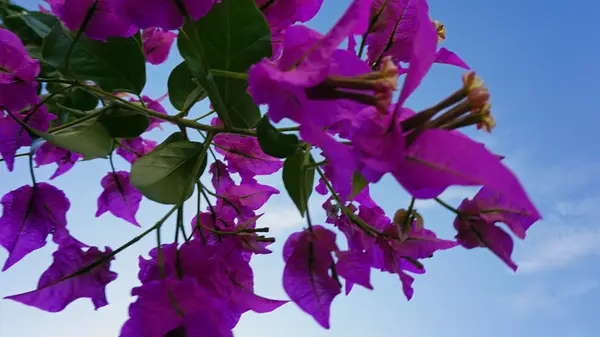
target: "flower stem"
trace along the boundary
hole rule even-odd
[[[373,236],[385,236],[374,228],[368,224],[362,219],[353,213],[342,203],[340,198],[333,188],[330,181],[329,181],[320,168],[316,168],[318,173],[325,183],[327,187],[338,204],[340,208],[346,215],[352,221],[365,232]]]
[[[433,199],[445,208],[454,213],[458,215],[459,215],[462,213],[456,209],[445,202],[438,198],[435,198]]]

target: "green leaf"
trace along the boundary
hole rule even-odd
[[[5,25],[14,33],[26,44],[32,44],[41,45],[42,41],[50,32],[53,26],[59,22],[56,17],[39,12],[28,12],[22,13],[15,13],[8,16],[3,20]]]
[[[93,110],[97,107],[99,103],[99,99],[93,95],[79,88],[76,88],[71,91],[69,96],[67,100],[65,101],[64,105],[71,108],[76,109],[83,111]]]
[[[200,158],[203,151],[204,144],[196,142],[176,140],[172,140],[164,143],[145,156],[140,158],[134,162],[131,172],[131,183],[145,196],[149,199],[162,204],[178,204],[183,200],[187,200],[193,193],[193,184],[200,177],[206,166],[206,155]],[[203,160],[199,172],[193,173],[199,160]]]
[[[75,33],[64,29],[61,24],[56,24],[44,40],[42,54],[44,60],[54,66],[65,76],[73,75],[78,80],[92,80],[107,92],[128,92],[136,94],[140,94],[146,83],[145,58],[142,51],[139,33],[130,38],[110,37],[106,42],[91,40],[82,35],[73,49],[70,59],[70,67],[68,72],[65,66],[68,51],[74,39]]]
[[[178,48],[200,85],[206,90],[217,113],[226,125],[241,128],[254,128],[260,119],[260,112],[258,107],[247,93],[247,80],[214,75],[210,73],[210,69],[241,73],[246,73],[251,66],[266,57],[270,57],[272,52],[270,29],[262,14],[257,8],[254,0],[224,0],[220,3],[215,5],[208,15],[195,22],[187,22],[180,31],[178,39]]]
[[[299,141],[297,136],[293,134],[285,134],[278,131],[270,122],[268,116],[265,115],[258,124],[257,131],[258,140],[262,150],[267,154],[279,158],[285,158],[291,156],[296,152]]]
[[[353,176],[352,189],[352,193],[350,197],[350,199],[352,199],[362,191],[369,184],[361,173],[357,171],[355,171]]]
[[[65,91],[64,88],[69,86],[61,83],[55,83],[51,82],[46,84],[46,90],[50,93],[54,93],[58,91],[62,91],[53,97],[53,101],[57,102],[66,107],[82,111],[88,111],[97,108],[99,101],[97,97],[80,88],[72,88]]]
[[[113,139],[106,129],[97,117],[92,117],[74,125],[50,134],[41,132],[40,136],[50,142],[60,147],[82,155],[87,159],[104,158],[113,151]]]
[[[106,110],[101,116],[99,120],[104,126],[110,135],[114,138],[134,138],[140,136],[148,128],[150,121],[148,117],[134,111],[118,105],[117,105],[106,108]]]
[[[307,153],[303,151],[297,151],[294,155],[287,158],[284,163],[283,168],[283,179],[284,185],[289,195],[302,215],[306,212],[307,202],[312,192],[314,181],[314,169],[306,169],[304,165],[307,164],[313,163],[312,158],[306,161]]]
[[[195,78],[193,74],[185,62],[183,62],[175,67],[171,73],[168,80],[168,91],[171,104],[178,110],[182,111],[199,101],[204,100],[207,96],[206,91],[192,80]]]

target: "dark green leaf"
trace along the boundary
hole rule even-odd
[[[285,134],[278,131],[270,122],[268,116],[265,115],[258,124],[257,129],[257,134],[259,142],[263,152],[274,157],[281,158],[285,158],[291,156],[296,152],[299,141],[297,136],[293,134]]]
[[[312,159],[306,160],[306,153],[303,151],[297,151],[294,155],[287,158],[284,163],[283,168],[283,179],[284,185],[289,195],[302,215],[306,212],[307,202],[312,192],[314,181],[314,169],[306,169],[304,165],[312,163]]]
[[[183,200],[187,200],[193,193],[193,184],[199,177],[206,166],[206,155],[200,158],[204,144],[196,142],[184,141],[176,141],[161,144],[161,145],[145,156],[140,158],[134,162],[131,172],[131,183],[145,196],[151,200],[163,204],[178,204]],[[199,172],[193,173],[199,160],[203,161]]]
[[[352,189],[352,195],[351,193],[350,199],[352,199],[357,195],[367,186],[368,186],[368,181],[364,178],[362,174],[357,171],[355,171],[353,176]]]
[[[28,12],[26,13],[17,13],[7,16],[4,20],[4,24],[26,44],[32,44],[41,45],[42,41],[50,32],[53,26],[57,24],[58,21],[56,17],[39,12]]]
[[[46,90],[50,93],[60,92],[51,99],[56,102],[57,102],[66,107],[82,111],[88,111],[97,108],[99,101],[99,99],[93,95],[79,88],[73,88],[65,91],[64,88],[69,85],[58,83],[48,83],[46,86]]]
[[[113,146],[113,140],[111,136],[97,117],[93,117],[84,121],[51,134],[45,133],[40,134],[41,137],[58,146],[76,153],[82,154],[86,159],[103,158],[112,152]]]
[[[250,66],[271,55],[271,37],[270,30],[261,12],[257,9],[254,0],[224,0],[220,4],[216,4],[209,14],[196,22],[186,22],[178,37],[178,49],[202,87],[206,90],[217,113],[226,125],[242,128],[254,128],[260,119],[260,111],[246,91],[247,87],[247,81],[242,79],[236,79],[223,76],[216,76],[210,73],[210,69],[214,69],[242,73],[246,73]]]
[[[109,133],[114,138],[134,138],[140,136],[148,128],[150,121],[148,117],[129,109],[117,105],[106,108],[106,111],[101,115],[100,120]]]
[[[206,91],[196,83],[193,80],[193,75],[186,63],[183,62],[174,68],[169,77],[168,82],[168,91],[171,104],[178,110],[183,110],[190,107],[195,103],[202,100],[207,97]]]
[[[8,0],[0,0],[0,18],[4,19],[8,16],[20,13],[24,13],[28,11],[24,8],[20,6],[13,4]]]
[[[76,88],[71,91],[67,101],[65,102],[65,106],[83,111],[93,110],[98,106],[99,100],[98,98],[83,90],[78,88]]]
[[[145,59],[142,51],[139,34],[130,38],[111,37],[106,42],[91,40],[82,35],[73,49],[70,59],[70,68],[69,72],[65,66],[67,53],[76,33],[64,29],[61,24],[56,24],[44,40],[42,55],[44,60],[54,66],[66,76],[74,75],[76,79],[93,81],[106,91],[111,92],[128,92],[136,94],[140,94],[146,82]]]

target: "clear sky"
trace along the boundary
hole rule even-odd
[[[325,330],[291,302],[270,315],[245,314],[235,331],[237,337],[351,337],[380,336],[433,337],[597,337],[600,330],[600,224],[600,158],[597,145],[600,141],[600,109],[593,101],[600,94],[600,48],[597,42],[597,15],[600,5],[590,0],[557,1],[479,0],[430,0],[431,16],[445,24],[448,32],[444,46],[456,52],[482,76],[491,92],[493,109],[498,125],[491,136],[475,135],[497,152],[507,156],[506,161],[519,175],[545,218],[531,229],[527,241],[516,243],[515,259],[520,266],[519,272],[513,273],[487,250],[467,251],[461,248],[439,253],[426,263],[427,273],[416,278],[414,299],[408,302],[404,299],[398,277],[372,272],[374,292],[356,287],[348,297],[338,296],[332,307],[331,330]],[[0,301],[0,337],[116,337],[127,316],[131,288],[137,284],[137,256],[147,253],[156,240],[151,236],[118,256],[112,267],[120,277],[106,288],[110,305],[95,312],[89,300],[78,300],[60,314],[51,314],[7,300]],[[142,231],[108,214],[95,219],[96,200],[101,191],[99,180],[109,169],[108,161],[77,163],[72,171],[52,182],[70,196],[69,229],[77,238],[91,245],[117,247]],[[266,206],[262,225],[270,226],[278,240],[271,255],[253,258],[257,291],[260,295],[282,299],[286,297],[281,285],[282,263],[281,248],[286,236],[304,225],[282,187],[282,192]],[[49,243],[44,249],[34,252],[8,271],[0,274],[0,297],[34,289],[41,273],[50,265],[54,244]],[[415,109],[422,109],[438,102],[460,86],[460,69],[437,64],[407,104]],[[374,198],[390,213],[407,205],[408,197],[391,178],[385,179],[373,189]],[[148,84],[144,93],[154,98],[165,94],[169,70],[182,60],[175,50],[168,62],[158,67],[148,65]],[[452,216],[432,203],[419,203],[427,225],[446,238],[453,237]],[[26,160],[17,158],[16,172],[10,174],[0,163],[0,195],[29,183]],[[320,30],[327,30],[346,7],[350,0],[324,0],[323,10],[309,25]],[[144,199],[137,219],[147,228],[163,215],[166,209]],[[474,190],[453,188],[443,197],[455,205]],[[313,218],[324,220],[320,198],[311,201]],[[53,168],[45,167],[38,170],[38,181],[49,177]],[[172,130],[154,133],[156,140],[163,140]],[[36,6],[37,1],[28,0],[16,2],[28,7]],[[206,111],[206,105],[198,105],[193,113],[200,115]],[[281,188],[279,175],[267,178]],[[120,161],[117,168],[128,169],[128,163]],[[0,262],[7,257],[6,251],[0,250]],[[163,104],[173,113],[167,99]],[[192,218],[191,209],[185,217]]]

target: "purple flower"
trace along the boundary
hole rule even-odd
[[[283,162],[279,159],[269,156],[263,152],[256,137],[248,137],[229,134],[220,134],[214,137],[214,142],[217,152],[223,155],[228,164],[228,168],[231,173],[239,173],[243,179],[251,179],[258,175],[269,175],[278,171],[282,168]],[[221,123],[216,119],[211,124],[218,125]]]
[[[26,185],[4,195],[0,202],[3,207],[3,212],[0,218],[0,244],[8,251],[9,255],[4,266],[3,271],[9,268],[30,253],[45,246],[47,236],[52,233],[54,242],[59,244],[71,238],[66,228],[66,214],[71,205],[63,192],[48,183],[39,183],[33,187]]]
[[[338,249],[335,244],[335,233],[320,226],[313,226],[313,232],[308,231],[292,234],[285,243],[284,254],[285,266],[283,276],[283,286],[290,299],[304,311],[312,316],[322,326],[327,329],[330,327],[330,307],[333,300],[341,291],[341,285],[330,275],[329,271],[334,262],[332,252]]]
[[[119,171],[114,173],[110,172],[101,180],[101,184],[104,189],[98,199],[98,209],[96,213],[96,218],[107,212],[111,213],[115,216],[131,223],[136,226],[140,226],[135,217],[140,205],[142,199],[142,195],[130,182],[129,173],[125,171]]]
[[[402,164],[395,169],[393,175],[410,194],[417,198],[427,199],[437,197],[447,188],[454,185],[463,186],[484,186],[508,198],[513,202],[527,209],[535,209],[523,188],[513,173],[503,165],[499,157],[487,150],[483,144],[474,141],[457,131],[452,131],[437,129],[430,129],[421,133],[411,145],[406,148]]]
[[[138,159],[142,156],[144,156],[152,151],[158,144],[154,141],[140,137],[136,137],[138,138],[122,139],[121,138],[120,142],[124,146],[119,146],[115,152],[127,161],[132,164]],[[134,152],[130,151],[133,150]]]
[[[242,314],[250,310],[260,313],[271,312],[287,302],[268,299],[255,295],[252,269],[235,237],[228,236],[215,241],[195,239],[177,249],[177,244],[162,245],[161,249],[163,266],[159,266],[157,249],[153,249],[148,260],[140,258],[140,271],[139,276],[142,286],[134,289],[133,295],[138,297],[137,301],[130,306],[130,319],[123,328],[121,336],[160,336],[177,329],[186,330],[189,336],[194,329],[204,329],[203,336],[231,336],[230,330],[234,328]],[[178,313],[168,295],[167,290],[184,314]]]
[[[57,164],[57,168],[53,175],[50,178],[51,180],[56,178],[69,171],[83,156],[65,149],[58,147],[52,143],[46,142],[36,151],[34,158],[37,167],[55,163]]]
[[[353,284],[358,284],[368,289],[372,290],[373,288],[370,282],[370,271],[371,267],[370,262],[370,257],[366,252],[358,251],[346,251],[336,253],[338,260],[336,263],[336,270],[339,276],[343,277],[346,281],[346,294],[348,294],[352,288]]]
[[[166,31],[156,27],[151,27],[143,30],[142,33],[143,49],[147,62],[156,65],[160,64],[166,61],[173,43],[177,36],[174,32]]]
[[[469,70],[470,68],[460,57],[453,52],[445,48],[440,48],[436,54],[435,63],[437,63],[453,65]]]
[[[234,182],[226,168],[222,162],[217,161],[211,165],[210,172],[212,176],[212,182],[216,192],[219,196],[217,199],[216,206],[208,209],[215,212],[219,220],[218,226],[224,225],[231,228],[236,218],[240,224],[256,216],[254,212],[262,207],[272,195],[281,193],[278,190],[270,186],[259,184],[252,178],[243,178],[239,185]]]
[[[101,252],[97,247],[91,247],[84,250],[81,244],[75,243],[68,245],[60,245],[57,251],[53,254],[54,260],[50,267],[42,275],[38,284],[37,290],[17,295],[8,296],[9,299],[50,312],[60,312],[71,303],[80,298],[90,298],[95,308],[98,309],[108,304],[104,287],[116,279],[117,274],[110,270],[110,260],[85,273],[63,281],[63,279],[104,257],[112,252],[109,247],[105,247],[105,252]]]
[[[31,145],[31,138],[26,130],[11,116],[0,111],[0,153],[6,163],[8,170],[12,171],[14,167],[14,157],[18,149],[22,147]],[[13,113],[13,115],[23,121],[31,127],[39,131],[47,131],[51,120],[53,120],[57,117],[48,113],[44,107],[40,107],[32,116],[30,111],[24,114],[17,113]]]
[[[37,94],[37,83],[34,78],[39,75],[40,67],[38,60],[30,58],[24,46],[18,37],[13,33],[5,29],[0,29],[0,112],[4,109],[12,112],[16,112],[30,105],[37,103],[38,99]]]
[[[275,27],[280,29],[284,29],[297,22],[306,22],[313,18],[317,13],[321,7],[323,0],[289,0],[285,1],[273,0],[256,0],[257,7],[261,10],[271,27]]]
[[[351,138],[353,142],[353,155],[357,164],[357,169],[368,182],[378,182],[384,174],[391,172],[401,164],[402,160],[402,156],[398,153],[405,145],[404,134],[400,125],[400,119],[390,120],[398,116],[389,115],[381,115],[378,110],[371,108],[365,108],[359,115],[355,117],[355,122],[353,126]],[[390,153],[397,153],[391,157]]]
[[[50,4],[53,14],[57,16],[60,20],[64,22],[65,26],[74,31],[78,31],[82,26],[90,10],[93,10],[93,14],[86,27],[84,32],[89,38],[97,40],[105,40],[109,37],[129,37],[134,35],[138,30],[133,24],[122,8],[122,0],[45,0]]]
[[[142,29],[153,27],[158,27],[167,30],[174,30],[180,28],[184,22],[184,16],[178,8],[176,2],[172,0],[117,0],[122,1],[123,9],[136,26]],[[200,19],[208,13],[215,3],[221,1],[211,0],[181,0],[187,12],[194,21]]]
[[[384,56],[389,55],[397,62],[405,62],[410,64],[405,81],[398,100],[398,110],[404,102],[417,87],[432,65],[436,57],[436,50],[438,39],[436,29],[429,16],[429,8],[426,0],[374,0],[371,13],[377,13],[385,6],[377,23],[367,39],[369,62],[379,62]],[[391,38],[392,44],[388,47]]]
[[[517,199],[510,199],[510,195],[503,195],[492,190],[484,187],[476,195],[473,200],[477,205],[479,210],[486,210],[479,215],[487,222],[490,223],[500,222],[505,223],[514,234],[521,239],[525,239],[527,230],[536,222],[541,219],[541,216],[536,208],[530,203]]]
[[[338,74],[351,71],[356,74],[369,72],[370,68],[355,55],[344,50],[336,50],[348,35],[365,32],[368,24],[368,10],[371,0],[355,0],[334,27],[323,37],[317,32],[303,26],[293,26],[286,30],[283,53],[277,61],[264,60],[252,66],[249,71],[249,90],[256,103],[269,105],[269,117],[277,123],[285,117],[302,124],[309,123],[315,124],[320,127],[324,127],[334,123],[337,112],[336,102],[318,100],[314,101],[307,96],[306,89],[314,87],[323,82],[329,74]]]
[[[411,224],[406,232],[398,231],[398,227],[397,224],[393,224],[388,227],[386,231],[387,233],[399,238],[389,242],[390,246],[393,250],[394,254],[398,256],[398,259],[408,257],[414,259],[430,258],[437,250],[446,250],[454,247],[459,244],[455,241],[439,239],[434,232],[431,231],[424,228],[417,228],[416,221]]]
[[[514,246],[511,236],[495,224],[502,221],[520,238],[525,238],[525,232],[532,224],[541,218],[536,209],[527,204],[520,204],[518,199],[514,200],[495,192],[488,188],[483,187],[472,200],[465,199],[457,209],[462,213],[455,218],[454,225],[458,232],[456,237],[462,246],[468,249],[479,247],[486,247],[506,263],[512,269],[516,271],[517,265],[512,261],[511,257]]]
[[[193,278],[185,276],[182,280],[172,279],[167,279],[160,281],[154,281],[133,289],[131,294],[138,299],[130,306],[129,311],[130,319],[124,324],[119,337],[150,337],[183,336],[233,337],[232,331],[225,326],[223,318],[218,316],[226,310],[204,290],[200,288]]]

